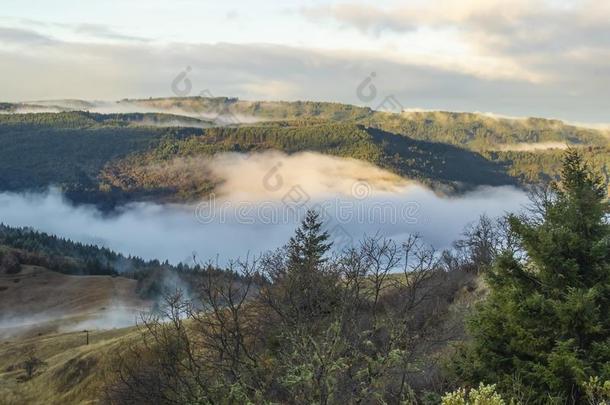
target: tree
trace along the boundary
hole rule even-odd
[[[495,385],[490,385],[486,386],[481,383],[478,388],[471,389],[467,394],[465,389],[459,389],[451,393],[448,393],[443,396],[441,404],[444,405],[470,405],[474,404],[481,405],[505,405],[506,403],[499,394],[495,393]]]
[[[313,210],[308,210],[305,217],[297,229],[294,236],[289,239],[288,247],[289,267],[296,270],[305,271],[314,271],[327,260],[324,257],[333,243],[327,243],[329,236],[328,232],[322,230],[322,222],[318,213]]]
[[[603,380],[610,379],[610,250],[610,231],[606,218],[609,211],[604,186],[578,152],[569,149],[564,159],[560,183],[552,185],[552,196],[537,204],[539,216],[509,216],[510,229],[521,247],[518,252],[507,252],[499,257],[487,278],[491,294],[470,322],[470,329],[473,341],[466,358],[457,364],[458,373],[472,384],[480,381],[496,383],[507,392],[516,376],[526,385],[534,403],[580,403],[584,395],[584,385],[591,376],[598,376]]]
[[[19,259],[15,253],[9,251],[4,253],[0,251],[0,273],[12,274],[16,274],[20,272],[21,268]]]
[[[285,324],[307,326],[312,324],[312,320],[324,318],[332,313],[340,296],[338,285],[339,275],[337,269],[327,261],[326,256],[332,244],[328,242],[329,234],[323,230],[319,214],[312,210],[308,210],[305,217],[284,249],[268,260],[269,277],[273,282],[273,287],[262,293],[266,300],[275,310]]]

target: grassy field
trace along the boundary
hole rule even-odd
[[[134,327],[89,333],[89,345],[86,344],[86,334],[82,332],[63,333],[0,341],[0,405],[41,404],[97,404],[103,395],[103,388],[116,360],[115,356],[127,347],[127,342],[136,338],[139,332]],[[32,353],[45,363],[28,380],[22,364],[28,357],[28,353]]]
[[[101,276],[75,276],[62,274],[34,266],[23,266],[18,274],[0,274],[0,305],[3,317],[0,321],[0,405],[45,404],[80,404],[97,403],[102,395],[102,388],[118,354],[128,346],[128,342],[138,335],[135,327],[116,327],[126,323],[132,323],[136,317],[130,320],[128,315],[151,306],[149,302],[139,299],[135,291],[137,281],[121,277]],[[23,364],[27,359],[34,357],[43,362],[29,379]],[[126,315],[117,318],[119,310]],[[83,330],[88,329],[89,341],[87,345],[87,333]]]

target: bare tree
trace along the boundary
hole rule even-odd
[[[222,273],[210,265],[202,272],[197,296],[189,301],[180,291],[166,297],[162,311],[154,317],[144,318],[140,326],[141,340],[122,356],[119,377],[108,391],[110,402],[121,404],[146,402],[164,404],[195,403],[259,402],[266,400],[282,403],[316,402],[321,404],[347,402],[364,403],[412,401],[415,391],[430,386],[430,382],[439,372],[431,358],[462,331],[450,318],[449,309],[464,275],[476,276],[458,265],[450,269],[445,264],[444,256],[425,244],[414,234],[401,244],[377,235],[363,240],[360,245],[333,256],[326,256],[312,264],[306,261],[295,264],[282,249],[259,258],[232,261]]]

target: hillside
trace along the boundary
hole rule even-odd
[[[86,334],[81,331],[37,336],[2,341],[0,345],[0,401],[1,405],[44,404],[97,404],[103,397],[105,378],[116,366],[117,355],[126,349],[130,342],[134,341],[138,335],[133,328],[126,328],[101,331],[89,331],[89,345],[86,344]],[[24,379],[23,363],[31,354],[44,362],[31,379]]]
[[[137,292],[137,281],[123,277],[101,276],[78,276],[61,274],[41,267],[24,265],[18,273],[10,274],[0,274],[0,307],[4,308],[0,317],[0,339],[8,339],[18,336],[30,336],[69,331],[81,331],[85,329],[111,329],[134,324],[139,312],[151,310],[153,302],[141,299]]]
[[[467,190],[477,186],[517,184],[512,178],[504,173],[502,167],[485,159],[481,155],[451,145],[415,140],[408,137],[353,124],[316,124],[297,126],[268,126],[208,129],[190,136],[168,136],[157,146],[144,153],[132,155],[125,159],[109,165],[104,169],[101,177],[106,188],[146,197],[170,198],[177,195],[187,199],[200,197],[211,190],[219,179],[209,178],[200,179],[201,172],[194,178],[189,177],[189,171],[185,168],[177,175],[163,170],[160,164],[170,162],[178,158],[205,158],[220,152],[254,153],[269,150],[279,150],[289,154],[304,151],[312,151],[339,157],[352,158],[365,161],[409,179],[414,179],[439,191],[451,193]]]
[[[122,100],[114,105],[124,108],[159,111],[103,114],[84,111],[69,111],[57,113],[0,114],[0,191],[44,190],[50,186],[60,187],[71,200],[80,203],[92,203],[107,211],[133,200],[188,201],[213,191],[219,179],[192,180],[186,174],[179,176],[148,169],[153,165],[182,157],[205,157],[224,152],[249,153],[268,150],[278,150],[288,153],[312,151],[335,156],[359,159],[422,183],[444,193],[457,193],[483,185],[524,184],[557,178],[562,149],[569,145],[581,148],[590,156],[594,155],[604,174],[610,158],[607,134],[602,131],[572,126],[559,121],[535,118],[521,119],[496,118],[479,114],[442,112],[406,112],[394,114],[339,103],[246,101],[222,97],[213,98],[191,97],[136,100]],[[84,110],[96,107],[96,103],[65,100],[44,102],[46,106],[62,105]],[[219,116],[234,115],[233,125],[217,127]],[[1,106],[6,111],[15,111],[20,105],[6,103]]]
[[[76,280],[76,278],[67,278],[59,276],[83,276],[90,280],[96,280],[92,276],[101,276],[100,280],[129,279],[129,285],[135,285],[134,293],[138,300],[158,302],[164,294],[177,288],[189,292],[203,275],[223,276],[224,270],[206,266],[178,264],[173,266],[167,262],[162,263],[157,260],[146,260],[131,256],[127,257],[106,248],[78,243],[27,228],[13,228],[0,224],[0,275],[11,280],[20,280],[21,271],[29,269],[38,269],[54,274],[53,278],[61,281]]]

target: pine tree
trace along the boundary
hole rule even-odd
[[[326,231],[322,231],[322,223],[318,213],[313,210],[308,210],[305,217],[295,232],[294,236],[290,238],[288,245],[289,267],[303,271],[314,271],[327,260],[323,257],[329,250],[332,244],[327,242],[330,236]]]
[[[565,156],[560,183],[553,186],[553,197],[542,204],[541,216],[537,218],[509,217],[510,229],[522,246],[521,257],[508,253],[501,256],[487,277],[491,294],[469,324],[473,339],[468,358],[458,364],[458,372],[472,383],[484,382],[497,383],[507,391],[516,380],[522,381],[537,403],[582,403],[583,385],[591,376],[598,376],[603,380],[610,380],[610,231],[606,218],[608,211],[605,187],[576,150],[569,150]]]
[[[287,255],[286,274],[278,287],[282,292],[284,309],[289,315],[292,322],[302,325],[311,325],[314,320],[320,319],[331,313],[337,299],[337,277],[331,266],[327,266],[327,260],[325,256],[333,244],[328,242],[329,234],[323,230],[323,226],[318,213],[312,210],[308,210],[305,217],[286,247]]]

